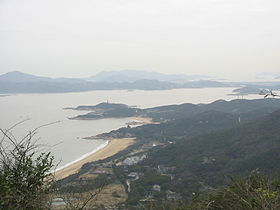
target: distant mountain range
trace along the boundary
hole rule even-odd
[[[199,80],[210,79],[210,77],[209,76],[201,75],[195,75],[173,74],[164,74],[156,72],[152,72],[136,70],[122,70],[120,71],[107,71],[101,72],[94,76],[88,78],[84,78],[88,81],[99,82],[134,82],[136,81],[145,79],[146,80],[155,80],[171,82],[180,83],[184,83],[190,81],[195,81]]]
[[[139,80],[152,80],[165,81],[177,83],[180,82],[180,83],[190,81],[196,81],[200,80],[209,79],[209,76],[199,75],[189,75],[179,74],[175,75],[171,74],[164,74],[155,72],[151,72],[135,70],[124,70],[120,71],[107,71],[101,72],[93,76],[85,78],[55,78],[37,76],[30,74],[24,73],[19,71],[15,71],[9,72],[0,76],[0,82],[35,82],[39,81],[60,82],[83,82],[87,81],[92,82],[103,82],[107,83],[120,82],[135,82]]]
[[[18,71],[14,71],[1,75],[0,76],[0,82],[10,82],[15,83],[34,82],[64,82],[75,83],[80,82],[84,82],[86,81],[82,79],[70,78],[56,78],[54,79],[49,77],[45,77],[37,76],[25,73]]]
[[[23,72],[15,71],[0,75],[0,93],[42,93],[65,92],[77,92],[95,90],[120,90],[127,89],[132,90],[136,89],[145,90],[163,90],[179,88],[190,88],[213,87],[222,87],[230,85],[228,84],[207,80],[198,80],[203,78],[207,78],[207,76],[193,75],[194,76],[178,75],[169,75],[152,72],[140,71],[124,70],[126,71],[108,72],[102,72],[94,76],[87,78],[58,78],[42,77],[24,73]]]
[[[17,71],[12,71],[14,72],[9,72],[0,76],[0,81],[3,82],[27,82],[40,81],[44,81],[51,80],[50,78],[46,77],[42,77],[36,76],[29,74],[24,73]]]
[[[219,82],[211,79],[210,77],[202,75],[164,74],[155,72],[140,71],[132,70],[123,70],[121,71],[112,71],[102,72],[90,77],[84,78],[54,78],[37,76],[17,71],[15,71],[0,75],[0,94],[21,93],[50,93],[77,92],[97,90],[164,90],[182,88],[196,88],[219,87],[241,87],[235,90],[235,95],[258,94],[261,89],[267,88],[265,89],[280,90],[280,83],[276,81],[272,82]]]
[[[263,73],[258,73],[256,77],[256,78],[260,79],[264,79],[268,80],[267,79],[271,80],[276,79],[280,79],[280,72],[261,72]]]

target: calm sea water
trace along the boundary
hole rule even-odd
[[[142,108],[164,105],[186,103],[209,103],[219,99],[229,100],[236,99],[236,96],[228,96],[234,88],[205,88],[203,89],[181,89],[161,91],[128,91],[124,90],[120,91],[96,91],[77,93],[47,94],[18,94],[5,97],[0,97],[0,127],[6,129],[23,120],[30,119],[12,129],[16,139],[20,139],[30,131],[42,125],[55,123],[50,125],[42,127],[37,131],[36,138],[39,144],[42,144],[41,151],[51,151],[54,156],[57,163],[62,166],[79,158],[83,155],[91,152],[106,142],[102,140],[85,140],[81,138],[85,137],[95,135],[125,126],[125,123],[129,121],[129,118],[119,119],[108,119],[87,121],[73,120],[68,120],[68,117],[87,112],[62,109],[68,107],[75,107],[81,105],[95,105],[102,102],[108,101],[112,103],[124,103],[130,105],[135,105]],[[245,97],[246,99],[261,98],[257,94]]]

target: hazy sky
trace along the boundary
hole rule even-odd
[[[93,75],[100,71],[107,70],[135,69],[139,70],[156,71],[164,73],[205,74],[221,77],[253,78],[256,73],[265,72],[280,72],[280,0],[275,0],[0,0],[0,74],[15,70],[38,75],[47,76],[83,77]]]

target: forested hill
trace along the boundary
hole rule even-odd
[[[193,116],[197,114],[209,111],[215,111],[232,114],[238,116],[243,117],[245,113],[250,114],[254,117],[255,115],[260,116],[276,110],[280,108],[280,100],[272,98],[270,99],[260,99],[250,100],[238,99],[230,101],[220,100],[214,102],[209,104],[196,104],[186,103],[178,105],[172,105],[162,106],[151,108],[143,109],[132,107],[122,104],[112,104],[102,103],[97,105],[87,106],[79,106],[72,109],[81,110],[87,110],[91,112],[73,117],[73,119],[98,119],[102,118],[123,117],[128,117],[139,116],[152,118],[155,121],[161,122],[165,122],[180,119],[185,119]]]
[[[266,112],[266,110],[276,110],[280,108],[280,100],[275,98],[266,100],[262,99],[249,100],[239,99],[228,101],[222,100],[218,100],[209,104],[192,104],[188,103],[177,105],[162,106],[148,109],[145,110],[148,116],[158,121],[165,120],[179,119],[188,117],[198,113],[201,113],[207,111],[216,111],[233,114],[241,114],[251,112]]]
[[[154,120],[161,122],[160,124],[153,124],[132,128],[122,128],[106,134],[98,135],[102,138],[110,138],[135,137],[139,140],[154,140],[162,142],[171,141],[175,141],[179,138],[200,135],[207,132],[220,130],[240,125],[264,116],[277,110],[280,109],[280,100],[276,99],[270,99],[266,100],[262,99],[260,100],[244,100],[222,101],[221,100],[208,104],[187,104],[166,106],[140,110],[139,109],[133,114],[141,114],[144,116],[150,117]],[[85,116],[92,116],[88,114]]]
[[[279,110],[255,121],[236,127],[217,132],[213,132],[187,139],[182,139],[174,144],[168,146],[164,148],[155,149],[150,155],[146,163],[152,160],[152,165],[163,164],[171,165],[177,163],[182,163],[181,166],[186,166],[194,169],[195,165],[202,170],[206,169],[205,174],[211,168],[218,170],[226,171],[232,173],[248,172],[257,168],[262,171],[275,172],[279,170],[280,166],[278,163],[280,159],[280,110]],[[204,156],[206,158],[212,159],[212,164],[205,164],[210,165],[213,167],[204,167],[203,160]],[[192,161],[192,164],[188,165],[188,161]],[[221,168],[218,167],[220,164]]]
[[[111,138],[136,137],[135,143],[119,154],[97,162],[85,164],[79,172],[59,182],[61,189],[64,193],[70,188],[76,192],[83,192],[82,186],[78,189],[77,185],[81,177],[91,174],[98,176],[95,180],[83,178],[84,185],[89,189],[96,189],[96,182],[101,183],[117,184],[123,186],[128,196],[125,203],[125,208],[142,204],[150,199],[160,201],[172,199],[186,201],[192,198],[194,192],[206,193],[225,184],[229,176],[244,176],[256,170],[267,175],[272,176],[280,172],[280,128],[280,99],[262,99],[260,100],[250,100],[217,101],[210,104],[186,104],[158,107],[149,109],[139,110],[137,112],[158,120],[161,124],[151,124],[133,128],[129,126],[99,136]],[[130,111],[128,106],[105,104],[105,108],[120,107]],[[91,110],[95,107],[81,107]],[[102,108],[104,104],[97,107]]]
[[[173,144],[163,147],[156,147],[147,155],[147,159],[138,165],[138,171],[145,170],[148,168],[153,169],[161,174],[163,171],[173,178],[159,184],[186,197],[190,197],[192,192],[201,191],[199,192],[207,191],[225,183],[228,176],[242,176],[248,174],[254,170],[257,170],[271,176],[277,174],[280,170],[280,131],[279,127],[280,123],[280,111],[276,111],[267,116],[246,124],[236,127],[217,132],[213,132],[206,134],[190,138],[184,138]],[[152,178],[147,175],[135,181],[131,191],[130,198],[134,198],[148,192],[142,193],[143,185],[146,185],[146,189],[150,189],[148,182],[146,181]],[[131,199],[132,203],[136,200]]]

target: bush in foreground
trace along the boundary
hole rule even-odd
[[[280,209],[280,180],[278,179],[271,181],[267,178],[259,174],[254,174],[250,176],[242,179],[231,179],[231,183],[229,185],[216,190],[203,197],[198,196],[194,198],[191,204],[187,207],[182,207],[176,209],[178,210],[206,210],[204,209],[213,210],[275,210]]]
[[[0,142],[0,209],[10,210],[11,209],[44,209],[49,208],[51,204],[48,195],[52,188],[53,180],[52,174],[49,172],[53,165],[53,157],[48,153],[35,154],[35,146],[32,142],[32,138],[36,132],[31,132],[18,142],[10,132],[10,130],[4,130],[0,129],[3,135],[3,137]]]

